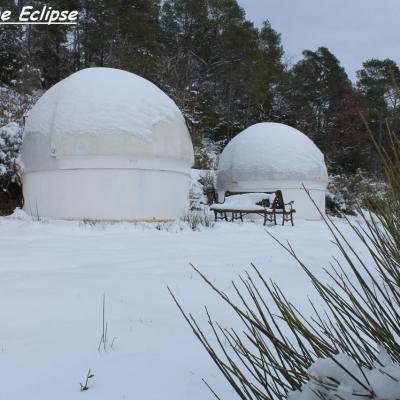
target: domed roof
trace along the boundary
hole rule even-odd
[[[217,189],[229,191],[265,190],[276,183],[277,188],[301,188],[303,183],[309,186],[318,187],[325,190],[327,183],[327,173],[323,154],[308,137],[296,129],[280,123],[258,123],[246,129],[231,140],[222,152],[219,161],[217,177]]]
[[[132,156],[185,161],[189,164],[193,164],[193,150],[191,140],[183,116],[174,102],[154,84],[132,73],[110,68],[89,68],[77,72],[53,86],[40,98],[29,113],[25,126],[22,159],[25,168],[32,170],[58,168],[56,160],[65,157]]]

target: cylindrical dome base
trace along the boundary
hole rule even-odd
[[[295,218],[309,220],[320,220],[321,216],[320,211],[324,216],[325,212],[325,191],[323,190],[309,189],[309,196],[304,189],[282,189],[282,192],[285,203],[290,201],[294,201],[293,207],[296,211]]]
[[[74,170],[64,170],[33,172],[24,175],[23,180],[24,210],[29,214],[35,217],[48,217],[58,219],[74,220],[131,221],[163,221],[172,220],[182,217],[187,211],[189,202],[188,195],[190,179],[187,174],[172,171],[125,169],[78,169]]]

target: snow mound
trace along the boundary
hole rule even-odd
[[[264,193],[246,193],[248,194],[231,195],[233,196],[226,197],[224,203],[218,204],[214,204],[210,207],[215,210],[220,209],[243,210],[262,210],[266,207],[256,204],[265,199],[269,199],[270,202],[274,201],[275,195],[271,195]]]
[[[6,217],[8,219],[14,219],[24,221],[33,221],[32,217],[30,216],[24,211],[21,208],[17,207],[12,214]]]
[[[150,136],[154,125],[164,121],[171,121],[177,118],[183,118],[178,108],[172,100],[156,86],[147,80],[132,73],[121,70],[109,68],[89,68],[77,72],[53,86],[43,95],[31,110],[26,125],[25,132],[48,135],[73,134],[102,134],[107,133],[112,134],[119,133],[133,135],[146,138]]]
[[[312,182],[319,183],[325,190],[328,178],[323,154],[309,138],[295,128],[283,124],[270,123],[259,123],[251,126],[233,138],[223,151],[219,159],[217,189],[224,190],[239,182],[289,181],[301,186],[302,182]]]
[[[339,354],[334,357],[335,361],[331,359],[317,359],[309,369],[310,380],[298,391],[291,392],[288,397],[288,400],[319,400],[321,397],[315,394],[319,392],[328,400],[340,399],[347,400],[358,400],[361,398],[372,398],[380,400],[398,400],[400,391],[400,366],[394,364],[384,349],[380,349],[379,363],[373,369],[362,368],[362,372],[353,360],[348,356],[344,354]],[[349,375],[346,371],[350,371],[353,377]]]

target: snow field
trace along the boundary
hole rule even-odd
[[[203,305],[208,307],[212,317],[228,327],[236,326],[237,322],[231,312],[188,266],[192,262],[220,288],[233,296],[231,281],[254,263],[266,277],[276,281],[292,301],[306,314],[310,312],[306,296],[316,299],[315,293],[295,262],[267,234],[261,223],[234,223],[218,222],[213,228],[192,232],[181,222],[163,225],[139,224],[91,224],[57,221],[32,221],[21,212],[10,218],[0,218],[0,348],[0,399],[54,400],[95,399],[152,399],[197,400],[213,397],[201,380],[206,379],[223,398],[232,398],[232,392],[182,318],[167,291],[168,285],[186,310],[194,314],[208,333]],[[289,240],[300,256],[318,276],[324,276],[322,269],[337,252],[326,227],[322,222],[296,221],[295,227],[269,226],[267,230],[282,240]],[[107,351],[98,352],[98,347],[102,331],[102,293],[106,294],[105,319],[108,325]],[[89,367],[95,375],[89,382],[89,391],[79,392],[79,382],[84,382]],[[345,233],[351,236],[351,230],[345,222],[337,221]],[[358,253],[366,255],[361,246]],[[110,344],[115,336],[113,350]]]

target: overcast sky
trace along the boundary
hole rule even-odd
[[[305,49],[315,50],[320,46],[326,46],[337,57],[345,68],[351,79],[355,81],[355,71],[361,68],[362,62],[370,58],[390,58],[394,60],[400,65],[400,0],[238,0],[239,4],[245,9],[248,19],[260,27],[263,20],[268,19],[271,23],[273,28],[281,34],[283,44],[287,56],[294,62],[301,58],[301,52]]]

